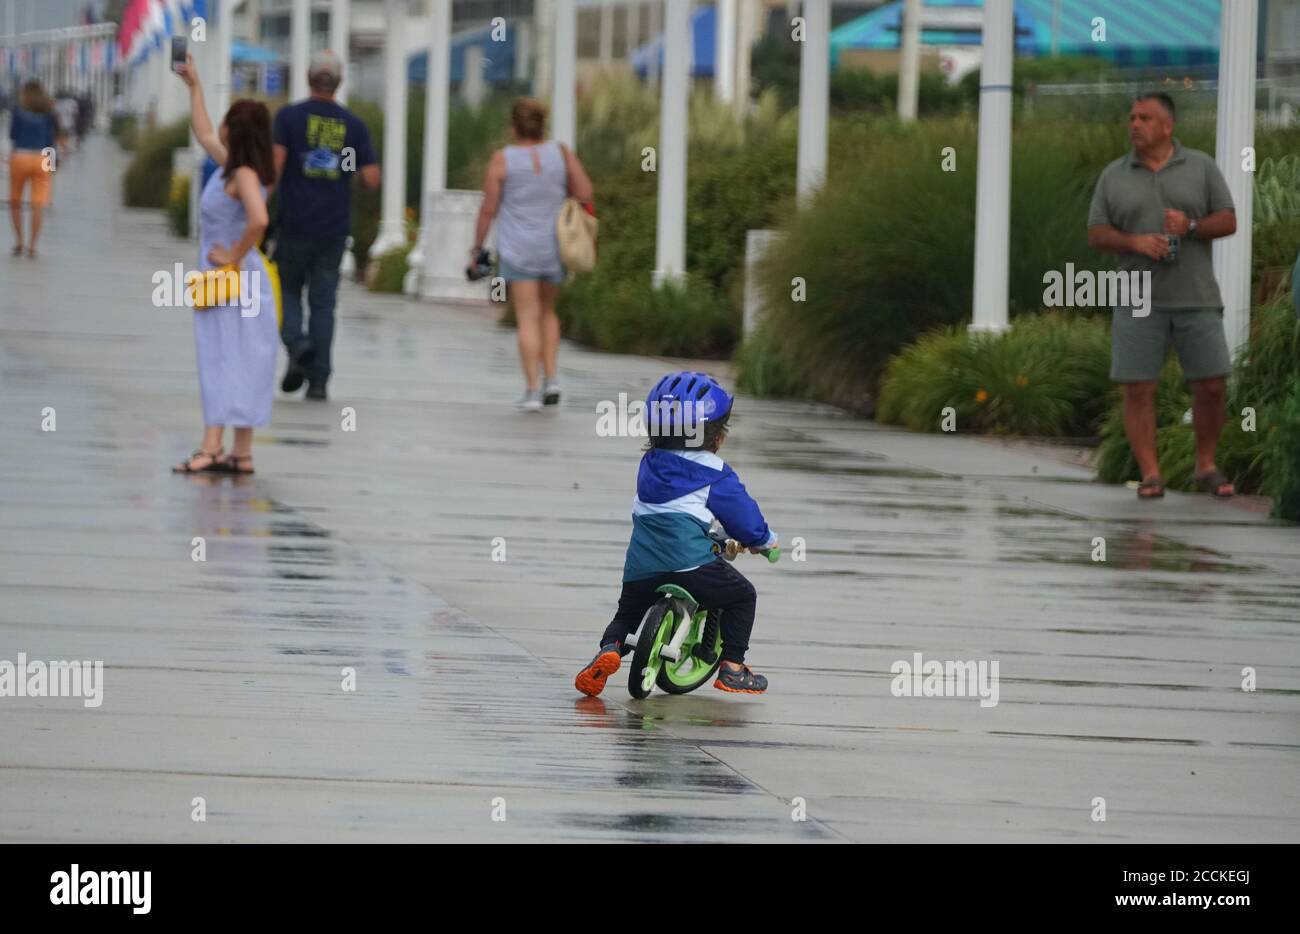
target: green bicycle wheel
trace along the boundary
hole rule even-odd
[[[661,599],[649,609],[641,627],[638,641],[633,653],[628,679],[628,690],[633,698],[642,699],[648,696],[652,691],[664,660],[660,655],[660,650],[672,637],[675,616],[673,600]]]
[[[678,661],[664,660],[658,674],[656,682],[663,691],[670,694],[685,694],[698,688],[711,678],[719,667],[722,641],[720,627],[716,632],[712,649],[713,662],[709,663],[696,656],[694,651],[703,637],[708,613],[702,611],[695,614],[690,631],[682,646]]]

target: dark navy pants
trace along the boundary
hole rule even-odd
[[[624,582],[616,614],[604,633],[600,644],[620,643],[639,626],[646,611],[661,597],[655,590],[664,584],[675,584],[685,589],[706,609],[721,611],[722,659],[739,664],[744,662],[754,621],[757,597],[755,587],[729,562],[719,558],[713,562],[690,571],[669,573],[642,580]]]
[[[281,327],[281,339],[290,354],[309,337],[314,350],[311,362],[306,368],[308,382],[313,385],[325,386],[331,372],[331,349],[335,327],[335,309],[340,278],[339,267],[346,245],[346,237],[307,238],[303,237],[282,237],[276,244],[275,258],[281,283],[283,317]],[[304,336],[302,298],[305,287],[310,311],[307,332]]]

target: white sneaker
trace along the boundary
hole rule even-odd
[[[542,394],[544,405],[549,406],[558,404],[561,397],[561,390],[557,379],[553,378],[547,378],[544,383]]]
[[[523,411],[534,412],[542,410],[543,404],[541,392],[534,390],[526,390],[516,403],[516,407]]]

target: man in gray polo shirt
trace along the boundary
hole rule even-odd
[[[1116,267],[1124,273],[1149,273],[1150,291],[1137,308],[1117,307],[1113,310],[1111,379],[1124,385],[1124,414],[1126,433],[1141,472],[1140,499],[1158,498],[1164,494],[1156,453],[1155,395],[1158,376],[1171,342],[1193,392],[1193,417],[1196,445],[1195,479],[1199,487],[1220,498],[1234,495],[1233,486],[1215,466],[1215,449],[1226,418],[1226,377],[1232,367],[1222,323],[1223,302],[1213,275],[1211,241],[1237,231],[1232,197],[1214,160],[1203,152],[1184,148],[1174,137],[1174,101],[1161,92],[1141,95],[1130,108],[1129,127],[1134,149],[1105,168],[1097,184],[1090,211],[1088,237],[1091,247],[1116,254]]]

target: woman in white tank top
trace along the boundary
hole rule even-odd
[[[538,411],[559,401],[560,389],[556,374],[560,324],[555,308],[559,287],[566,275],[559,254],[556,221],[567,196],[589,204],[593,196],[589,177],[574,153],[563,144],[545,139],[545,109],[531,97],[516,100],[511,114],[514,143],[494,153],[486,172],[483,201],[478,219],[471,262],[476,258],[495,218],[500,271],[516,316],[519,353],[527,387],[516,405],[525,411]]]

